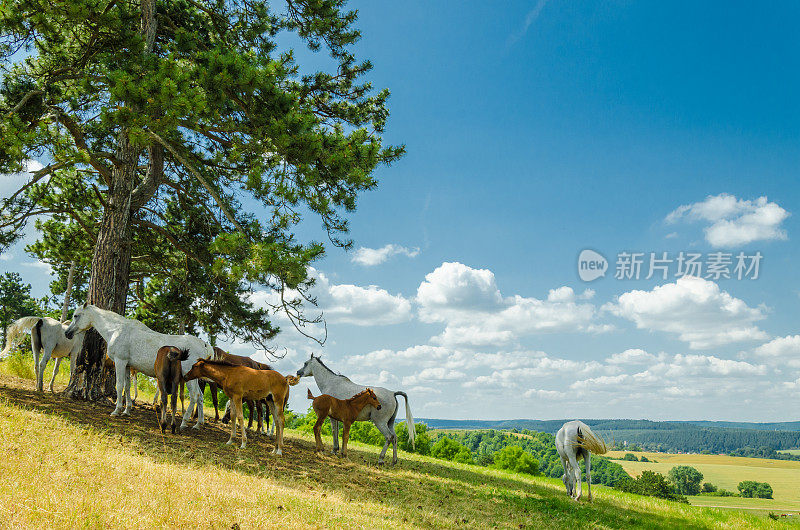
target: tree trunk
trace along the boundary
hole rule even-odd
[[[92,269],[88,292],[88,302],[104,309],[108,309],[123,315],[125,311],[131,261],[131,195],[134,187],[139,151],[130,145],[127,130],[119,133],[117,156],[120,163],[113,171],[107,206],[102,217],[92,261]],[[115,377],[113,366],[104,362],[106,346],[104,341],[96,331],[90,330],[85,336],[83,348],[76,362],[76,376],[68,391],[73,398],[96,401],[106,396],[115,397]]]
[[[88,302],[104,309],[108,309],[124,316],[131,264],[131,218],[135,210],[146,202],[148,194],[156,189],[145,191],[146,198],[137,197],[138,204],[132,205],[132,201],[140,150],[131,145],[127,128],[123,127],[118,134],[115,164],[109,189],[108,202],[104,210],[93,255],[91,275],[88,292]],[[105,362],[106,343],[95,330],[91,330],[86,333],[82,350],[75,364],[76,374],[66,391],[74,398],[96,401],[108,395],[115,399],[115,372],[113,364]],[[141,32],[145,40],[145,54],[152,53],[156,35],[155,0],[141,0]],[[164,170],[160,147],[151,151],[152,171],[159,173]],[[157,174],[154,183],[159,180]]]

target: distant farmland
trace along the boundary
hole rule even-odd
[[[657,463],[617,460],[630,475],[637,476],[644,470],[651,470],[667,475],[670,469],[678,465],[689,465],[699,470],[704,475],[703,482],[709,482],[721,488],[738,493],[737,484],[745,479],[769,483],[774,489],[774,499],[752,499],[733,497],[689,496],[691,504],[703,506],[735,507],[743,509],[763,511],[800,511],[800,461],[775,460],[756,458],[733,457],[723,455],[673,454],[649,452],[636,452],[637,459],[643,455]],[[612,451],[607,455],[614,458],[621,458],[627,451]]]

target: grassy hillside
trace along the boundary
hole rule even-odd
[[[6,527],[93,528],[152,527],[264,528],[276,525],[283,527],[391,528],[425,527],[570,528],[585,527],[608,528],[727,528],[782,527],[787,525],[740,513],[700,508],[625,494],[596,486],[594,503],[570,501],[558,480],[535,478],[405,454],[397,467],[377,467],[375,448],[353,444],[350,460],[314,455],[309,437],[289,431],[284,457],[271,456],[272,440],[254,435],[245,450],[223,445],[228,433],[214,425],[180,436],[161,436],[152,410],[137,406],[131,418],[109,418],[110,408],[89,406],[54,395],[34,393],[32,382],[2,375],[0,382],[0,472],[0,519]]]
[[[690,497],[691,504],[707,506],[733,506],[749,509],[800,512],[800,461],[775,460],[756,458],[733,457],[722,455],[643,453],[636,452],[637,457],[645,456],[658,463],[648,462],[618,461],[629,474],[636,476],[646,469],[655,471],[667,475],[670,469],[678,465],[690,465],[704,474],[703,482],[709,482],[730,491],[737,492],[737,485],[744,480],[767,482],[774,488],[773,499],[752,499],[733,497],[708,497],[704,496]],[[608,456],[619,458],[624,455],[625,451],[611,451]]]

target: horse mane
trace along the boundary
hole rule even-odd
[[[370,388],[365,388],[365,389],[351,397],[350,400],[353,400],[361,396],[369,393],[372,389]]]
[[[333,370],[326,365],[324,363],[320,357],[314,357],[319,363],[319,364],[329,372],[337,376],[342,377],[350,381],[350,379],[342,374]]]
[[[203,362],[203,364],[219,366],[225,366],[234,367],[241,366],[231,362],[223,360],[202,359],[198,359]]]

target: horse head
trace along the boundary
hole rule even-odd
[[[313,375],[312,361],[318,358],[311,354],[310,358],[304,364],[296,373],[297,377],[304,377]]]
[[[73,313],[72,321],[64,333],[67,339],[72,339],[76,333],[88,330],[93,326],[91,319],[87,314],[87,309],[90,307],[87,301]]]

